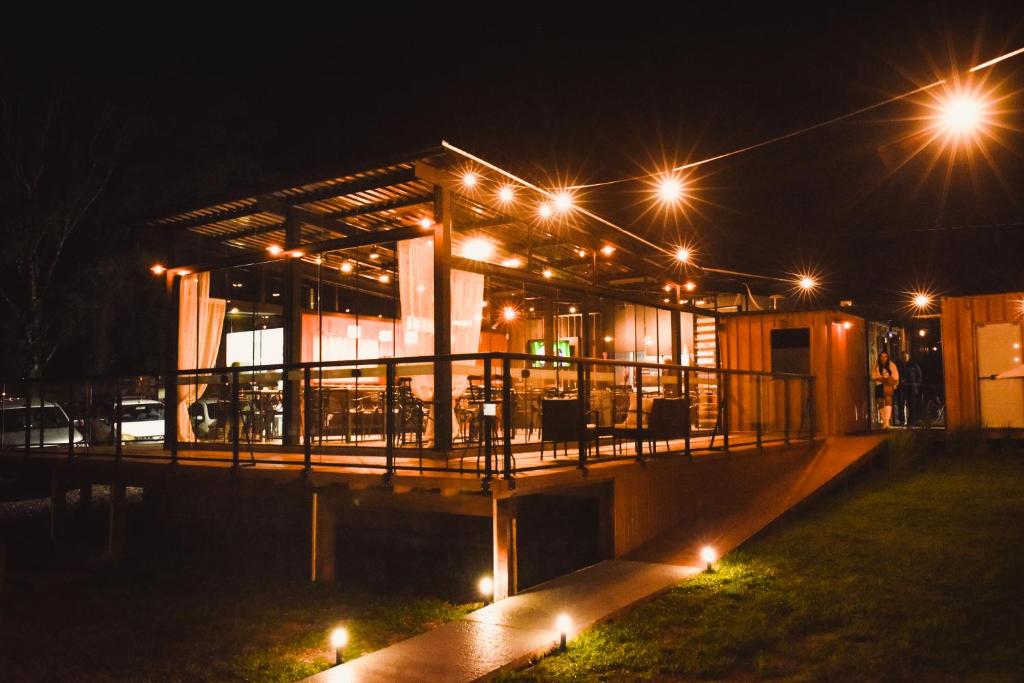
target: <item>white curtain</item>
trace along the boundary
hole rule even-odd
[[[433,355],[434,349],[433,245],[431,236],[398,242],[399,287],[401,315],[397,344],[399,356]],[[484,275],[458,270],[452,270],[451,275],[451,353],[476,353],[479,349],[481,330],[481,315],[484,291]],[[434,386],[432,377],[414,376],[412,380],[412,390],[417,397],[427,401],[433,398]],[[459,398],[468,386],[468,377],[464,375],[453,375],[452,382],[453,399]]]
[[[205,272],[182,277],[180,284],[178,327],[178,369],[211,368],[216,362],[220,345],[226,306],[226,300],[210,298],[210,274]],[[208,384],[193,382],[189,384],[179,384],[177,390],[177,428],[179,440],[192,441],[195,437],[188,411],[189,405],[198,401],[205,392]]]

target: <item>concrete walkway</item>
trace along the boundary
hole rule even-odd
[[[880,434],[860,437],[831,438],[807,452],[753,453],[728,457],[694,467],[695,508],[679,525],[628,555],[628,559],[609,560],[551,581],[474,612],[461,619],[338,666],[307,679],[311,683],[399,681],[475,681],[500,671],[516,668],[557,646],[556,616],[564,612],[574,621],[569,635],[616,616],[699,572],[699,546],[712,541],[721,555],[731,551],[779,517],[870,457],[884,440]]]

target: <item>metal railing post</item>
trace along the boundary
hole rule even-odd
[[[31,445],[32,404],[32,383],[26,382],[25,402],[24,439],[25,455],[27,458]]]
[[[721,422],[723,442],[723,448],[727,453],[729,450],[729,399],[730,395],[729,382],[729,376],[725,373],[719,373],[719,382],[722,388],[721,393],[721,398],[722,404],[720,407]]]
[[[120,378],[115,379],[115,401],[114,412],[115,453],[115,460],[120,461],[122,457],[122,442],[123,438],[122,431],[122,388]]]
[[[783,379],[784,421],[784,441],[787,446],[790,444],[790,397],[789,379]]]
[[[44,434],[45,412],[45,397],[42,384],[40,382],[38,391],[39,397],[39,402],[40,404],[38,416],[39,426],[39,448],[43,449],[45,445]]]
[[[586,394],[585,389],[585,370],[584,365],[581,361],[577,360],[577,423],[578,445],[578,469],[585,469],[587,461],[587,444],[586,435],[587,427],[585,399]]]
[[[504,479],[512,479],[512,452],[511,433],[512,417],[510,408],[511,404],[512,390],[511,359],[505,356],[502,362],[503,384],[503,400],[505,404],[505,409],[503,413],[504,439],[503,437],[503,459]]]
[[[691,416],[693,407],[690,391],[690,370],[683,370],[683,395],[687,412],[686,418],[687,422],[685,433],[685,453],[688,458],[692,460],[691,441],[691,431],[693,427]]]
[[[74,455],[75,429],[74,419],[71,413],[67,414],[68,422],[68,458],[72,459]],[[69,383],[68,386],[68,393],[67,410],[71,411],[74,398],[74,385]]]
[[[179,375],[176,373],[171,374],[172,380],[165,382],[165,405],[164,412],[165,418],[170,420],[170,428],[165,430],[165,437],[170,436],[170,448],[171,464],[178,465],[178,460],[179,432],[180,426],[178,423],[178,383]],[[190,419],[190,414],[186,411],[186,420]]]
[[[232,466],[235,468],[239,467],[241,418],[240,411],[240,373],[237,367],[232,369],[231,376],[231,407],[232,415],[231,422]]]
[[[642,437],[643,425],[643,387],[642,368],[639,366],[634,366],[635,375],[634,380],[637,399],[636,400],[636,434],[635,438],[636,458],[642,461],[643,457],[643,441]]]
[[[385,422],[386,468],[385,480],[390,485],[395,473],[395,457],[394,453],[395,437],[395,398],[396,368],[394,360],[386,361],[386,376],[385,407],[386,411]],[[307,464],[307,471],[310,465]]]
[[[492,360],[489,356],[484,359],[484,405],[481,410],[482,432],[481,436],[484,446],[484,488],[488,488],[492,475],[492,464],[493,453],[491,432],[494,419],[486,413],[492,403]],[[503,415],[511,408],[506,404],[503,408]],[[504,382],[503,384],[503,398],[504,396]]]
[[[311,404],[312,391],[311,388],[311,371],[310,366],[306,365],[303,369],[303,379],[304,383],[303,394],[303,443],[304,469],[309,470],[311,467],[312,425]]]
[[[762,395],[762,375],[755,375],[755,397],[756,441],[757,448],[760,449],[763,447],[763,418]]]

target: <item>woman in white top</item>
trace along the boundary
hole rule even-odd
[[[887,351],[880,351],[878,359],[872,370],[872,378],[875,382],[876,400],[879,401],[882,426],[886,429],[890,428],[894,392],[899,383],[899,374],[896,364],[890,361]]]

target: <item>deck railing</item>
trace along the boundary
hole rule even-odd
[[[548,468],[586,467],[598,459],[661,457],[814,438],[814,378],[809,376],[630,361],[504,353],[475,353],[432,356],[184,370],[155,374],[77,379],[3,382],[0,418],[4,453],[61,455],[174,462],[202,461],[239,467],[259,464],[313,468],[347,468],[380,472],[388,478],[406,472],[472,473],[485,481]],[[435,377],[451,377],[451,398],[434,395]],[[438,411],[450,410],[450,420],[439,419]]]

